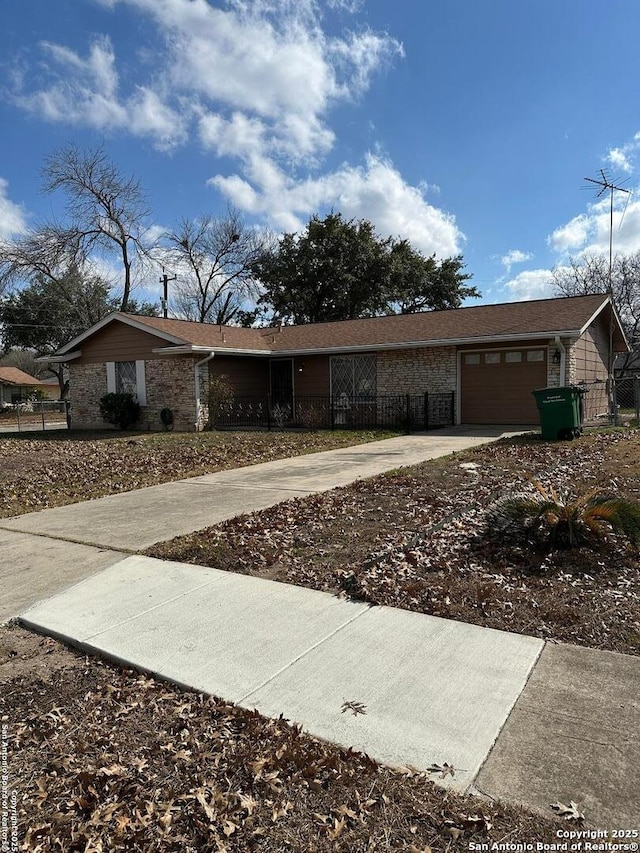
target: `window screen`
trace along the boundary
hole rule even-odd
[[[376,356],[373,354],[360,356],[339,356],[331,358],[331,388],[333,397],[345,394],[349,397],[369,398],[376,395],[377,381]]]
[[[135,396],[137,391],[136,374],[136,361],[129,362],[115,362],[116,393],[128,393]]]

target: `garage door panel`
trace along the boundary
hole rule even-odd
[[[499,362],[495,362],[497,352],[489,350],[472,354],[476,364],[467,364],[464,351],[461,357],[461,419],[463,423],[508,423],[527,424],[539,422],[536,404],[531,392],[536,389],[544,388],[547,384],[546,350],[537,349],[536,354],[542,352],[543,361],[528,361],[527,350],[508,352],[521,352],[521,361],[506,361],[504,351],[499,352]],[[490,355],[490,360],[485,359],[485,355]]]

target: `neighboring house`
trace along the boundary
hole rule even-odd
[[[21,370],[15,367],[4,367],[0,366],[0,406],[4,404],[12,404],[26,401],[33,392],[37,389],[47,393],[40,380]]]
[[[615,353],[629,350],[620,323],[607,295],[541,300],[336,322],[252,329],[115,313],[109,315],[46,360],[69,364],[73,427],[105,426],[99,414],[99,399],[109,391],[131,391],[142,407],[141,426],[160,429],[159,413],[164,406],[173,409],[176,429],[200,429],[203,421],[209,375],[227,375],[237,396],[269,395],[278,402],[306,395],[360,396],[454,392],[456,423],[496,423],[533,424],[539,420],[531,390],[580,382],[592,383],[591,404],[607,411],[606,382],[612,349]]]

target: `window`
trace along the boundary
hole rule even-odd
[[[107,393],[129,393],[133,395],[141,406],[147,406],[146,395],[145,363],[143,360],[135,361],[106,362]]]
[[[480,365],[480,354],[478,353],[465,354],[465,365]]]
[[[518,351],[505,352],[505,363],[518,363],[522,362],[522,353]]]
[[[484,360],[486,364],[500,364],[500,352],[495,353],[485,353]]]
[[[527,353],[527,362],[540,362],[544,361],[544,350],[529,350]]]
[[[331,358],[331,392],[334,397],[344,394],[350,397],[368,398],[376,396],[377,379],[376,354],[359,356],[339,356]]]
[[[135,396],[137,391],[136,372],[136,361],[129,362],[115,362],[115,377],[116,393],[128,393]]]

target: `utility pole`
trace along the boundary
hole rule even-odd
[[[163,285],[163,295],[161,299],[161,303],[163,311],[163,318],[167,320],[168,314],[168,282],[177,280],[177,275],[175,274],[171,277],[168,276],[163,267],[163,274],[159,280]]]
[[[596,197],[601,197],[608,191],[610,195],[610,221],[608,290],[610,302],[609,343],[609,356],[607,389],[608,393],[610,414],[614,424],[618,426],[618,411],[616,397],[614,371],[613,338],[614,313],[612,279],[613,243],[613,214],[614,192],[621,192],[629,194],[630,190],[615,184],[607,176],[604,170],[600,168],[601,179],[584,178],[590,183],[600,187]]]

